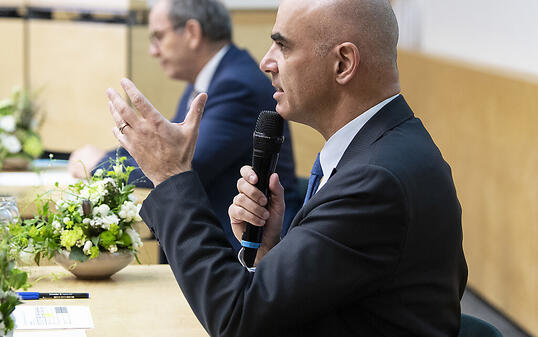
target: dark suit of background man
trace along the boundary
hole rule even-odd
[[[265,198],[254,186],[256,179],[250,167],[243,167],[238,185],[239,193],[229,210],[232,226],[237,237],[243,230],[246,222],[264,226],[264,243],[258,252],[256,270],[247,270],[237,261],[210,210],[209,203],[196,173],[190,169],[189,161],[196,138],[196,127],[206,96],[201,94],[194,102],[183,127],[168,124],[161,130],[176,137],[183,148],[147,155],[146,149],[162,141],[145,137],[141,130],[155,130],[157,124],[139,119],[114,90],[107,91],[114,107],[112,111],[117,127],[125,120],[132,126],[115,132],[117,138],[137,160],[156,187],[145,201],[140,214],[161,241],[179,285],[197,317],[212,336],[457,336],[460,322],[460,300],[467,280],[467,269],[462,247],[461,211],[449,167],[420,120],[416,118],[400,92],[396,53],[398,27],[388,0],[281,0],[272,35],[273,44],[261,63],[261,68],[272,75],[278,112],[282,117],[309,125],[321,133],[327,141],[319,156],[324,173],[318,189],[299,211],[285,237],[279,240],[284,203],[284,191],[276,174],[270,179],[271,201],[268,215],[264,211]],[[135,107],[153,120],[161,117],[148,103],[142,102]],[[131,98],[139,94],[131,81],[123,81],[122,85]],[[168,156],[185,158],[180,166]]]
[[[209,97],[200,127],[199,138],[193,161],[193,169],[198,173],[208,196],[212,208],[222,225],[227,236],[237,251],[240,247],[231,230],[227,211],[237,190],[236,186],[240,167],[250,163],[252,154],[252,134],[259,112],[263,110],[275,110],[275,102],[272,96],[274,91],[269,80],[259,69],[255,61],[246,51],[240,50],[231,42],[231,23],[229,13],[219,1],[179,0],[161,0],[152,8],[149,19],[149,27],[151,39],[150,53],[159,60],[168,77],[189,82],[172,121],[178,123],[183,121],[194,92],[207,92]],[[287,216],[286,223],[290,223],[300,205],[295,188],[294,162],[289,129],[286,124],[285,135],[286,141],[282,149],[277,170],[289,195],[287,199]],[[82,166],[78,163],[79,158],[86,163],[86,168],[94,171],[99,167],[110,169],[109,159],[116,156],[116,149],[106,153],[90,145],[72,154],[71,163],[76,175],[82,177],[85,171],[77,172]],[[140,170],[134,170],[130,180],[140,187],[154,187]],[[129,157],[125,164],[137,167],[137,162],[121,147],[118,155]]]

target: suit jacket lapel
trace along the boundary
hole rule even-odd
[[[177,108],[176,114],[172,120],[172,122],[176,123],[180,123],[183,122],[186,116],[187,110],[187,104],[190,96],[194,89],[193,85],[189,83],[185,89],[179,104]]]
[[[338,175],[338,170],[350,161],[357,162],[357,161],[366,163],[370,154],[368,149],[370,145],[383,136],[385,132],[410,119],[413,118],[413,113],[401,94],[386,105],[367,122],[356,135],[344,153],[338,164],[331,174],[330,179],[335,179]],[[325,187],[330,184],[329,180],[299,211],[289,227],[288,232],[294,227],[298,225],[301,220],[310,209],[309,205],[314,205]]]
[[[222,58],[213,75],[212,79],[208,88],[208,95],[210,95],[215,83],[218,82],[218,77],[223,69],[226,69],[228,63],[235,60],[240,52],[242,52],[232,43],[231,43],[228,50]]]
[[[336,168],[336,170],[345,165],[351,160],[367,160],[370,152],[366,149],[376,141],[383,136],[383,134],[409,119],[413,118],[413,113],[408,105],[402,95],[400,95],[387,104],[370,119],[356,135],[344,153]]]

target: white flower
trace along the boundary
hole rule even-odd
[[[65,224],[67,224],[70,220],[70,218],[68,217],[64,217],[63,222]]]
[[[16,127],[16,122],[15,117],[11,115],[6,115],[8,116],[1,117],[0,120],[0,129],[2,129],[7,132],[14,132]]]
[[[78,209],[79,214],[81,217],[84,216],[84,211],[82,207],[82,204],[79,204]]]
[[[2,313],[0,311],[0,332],[3,334],[5,330],[5,326]]]
[[[108,215],[110,211],[110,207],[106,204],[103,204],[99,206],[94,208],[93,211],[93,215],[96,216],[100,217],[104,217]]]
[[[106,215],[102,216],[98,216],[101,214],[94,214],[94,218],[90,220],[90,225],[95,228],[102,228],[108,230],[109,230],[111,225],[114,224],[118,225],[120,220],[119,219],[115,214]]]
[[[86,241],[82,250],[83,250],[84,254],[88,255],[90,254],[90,250],[93,245],[93,244],[90,240]]]
[[[113,168],[115,173],[117,174],[121,174],[123,171],[122,167],[119,165],[115,165]]]
[[[90,199],[90,193],[89,188],[88,186],[84,186],[84,187],[79,193],[79,197],[82,199]]]
[[[20,142],[16,137],[12,135],[8,135],[0,134],[1,142],[3,146],[7,149],[9,153],[17,153],[21,151],[22,147],[21,143]]]
[[[107,226],[107,228],[110,228],[110,225],[115,224],[119,224],[119,219],[115,214],[111,214],[102,218],[103,224]]]
[[[133,202],[136,203],[137,199],[137,197],[133,194],[135,193],[132,193],[128,195],[128,199]]]
[[[125,219],[126,222],[136,221],[140,221],[140,217],[138,216],[138,212],[141,206],[139,207],[131,201],[126,201],[121,205],[119,213],[120,218]]]
[[[143,246],[143,244],[139,235],[136,231],[131,228],[127,228],[125,231],[130,237],[132,242],[132,246],[134,250],[139,250],[139,248]]]
[[[84,187],[79,193],[80,197],[84,199],[88,199],[94,204],[98,204],[109,192],[106,188],[108,184],[112,184],[112,186],[116,187],[116,182],[111,178],[109,177],[102,180],[96,181],[89,185]]]
[[[62,228],[62,226],[60,222],[56,220],[55,219],[52,223],[52,227],[54,228],[55,233],[58,233]]]
[[[94,176],[99,177],[101,177],[102,176],[104,172],[103,169],[97,169],[94,174]]]
[[[84,218],[82,222],[84,223],[82,224],[90,224],[91,223],[91,219],[87,218]]]
[[[108,249],[110,253],[114,253],[117,252],[118,249],[116,245],[110,245]]]
[[[102,218],[98,217],[97,217],[90,220],[90,225],[95,228],[99,228],[102,227],[103,221],[102,223]]]

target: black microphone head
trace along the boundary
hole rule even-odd
[[[259,114],[256,125],[255,131],[262,134],[267,137],[282,137],[283,133],[284,121],[282,117],[276,112],[272,111],[263,111]]]

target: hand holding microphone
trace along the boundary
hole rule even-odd
[[[275,112],[262,111],[259,117],[253,137],[254,141],[252,167],[245,166],[241,170],[242,177],[238,182],[238,193],[229,209],[230,219],[235,236],[241,241],[243,259],[248,268],[253,266],[259,249],[258,259],[262,256],[279,241],[285,207],[284,202],[284,191],[278,180],[278,175],[274,174],[281,145],[283,141],[283,119]]]

